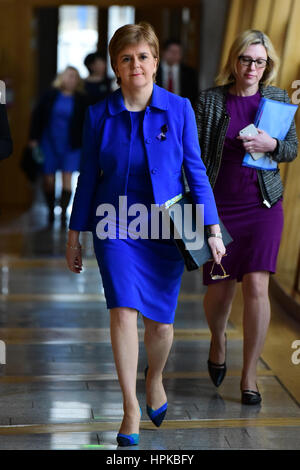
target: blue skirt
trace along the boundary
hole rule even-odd
[[[110,238],[102,239],[96,235],[96,229],[101,217],[95,216],[94,248],[102,279],[108,309],[119,307],[126,307],[135,309],[148,318],[161,323],[173,323],[184,265],[183,260],[173,240],[162,238],[162,224],[157,223],[157,233],[158,239],[151,238],[151,220],[155,229],[156,222],[151,217],[151,206],[154,202],[152,187],[147,164],[147,156],[145,151],[143,133],[143,118],[144,112],[130,112],[132,123],[130,168],[126,192],[128,208],[133,204],[142,203],[148,210],[140,217],[140,230],[145,230],[147,238],[132,239],[131,222],[136,221],[134,216],[129,216],[126,211],[127,223],[119,212],[112,226],[116,229],[117,238]],[[119,233],[123,234],[118,238]]]
[[[184,262],[177,248],[172,240],[164,239],[108,239],[102,240],[93,232],[94,248],[102,279],[108,309],[119,307],[126,307],[138,310],[143,316],[161,323],[173,323],[182,276],[184,269]]]

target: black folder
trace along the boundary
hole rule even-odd
[[[184,260],[187,271],[196,270],[212,258],[212,253],[208,241],[206,230],[204,230],[204,242],[202,248],[196,249],[187,248],[187,244],[191,244],[191,240],[186,238],[184,228],[184,205],[188,204],[192,205],[192,230],[196,231],[196,207],[191,196],[190,191],[184,194],[172,204],[165,208],[165,212],[170,222],[170,233],[176,245]],[[223,243],[226,246],[233,241],[233,240],[220,218],[219,223],[222,234]],[[170,210],[175,203],[181,206],[181,212],[182,216],[180,221],[174,216],[174,211]],[[178,232],[176,224],[181,223],[181,231],[180,229],[181,238],[178,238]]]

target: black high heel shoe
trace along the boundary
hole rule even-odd
[[[247,405],[256,405],[260,403],[261,403],[262,399],[257,386],[257,391],[251,390],[241,390],[241,403]]]
[[[226,361],[222,364],[213,363],[209,358],[207,362],[209,374],[212,381],[216,387],[219,387],[223,381],[225,377],[227,370]],[[227,336],[225,332],[225,358],[226,360],[227,340]]]

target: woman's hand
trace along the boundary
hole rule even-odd
[[[82,261],[81,246],[76,247],[68,246],[67,244],[66,254],[66,258],[68,266],[71,271],[75,273],[80,273],[82,270]]]
[[[213,237],[209,237],[208,239],[208,243],[211,249],[214,261],[218,264],[222,263],[221,262],[222,256],[224,256],[226,252],[226,248],[225,247],[222,239],[221,238]]]
[[[247,153],[261,152],[265,153],[272,152],[276,149],[277,145],[277,140],[269,136],[269,134],[262,130],[257,129],[258,133],[256,136],[238,136],[237,139],[242,140],[245,149]]]
[[[67,245],[66,252],[66,256],[67,264],[70,270],[75,273],[80,273],[82,270],[82,259],[81,246],[79,242],[79,232],[71,230],[69,230],[68,240]]]
[[[221,236],[221,230],[219,224],[212,224],[214,225],[209,225],[207,226],[208,232],[208,243],[211,249],[213,257],[215,263],[220,264],[221,262],[222,256],[225,255],[226,251],[222,238],[218,236]]]

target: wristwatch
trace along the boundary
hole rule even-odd
[[[207,236],[208,238],[212,237],[221,238],[222,240],[222,233],[220,232],[216,233],[212,233],[208,231]]]

